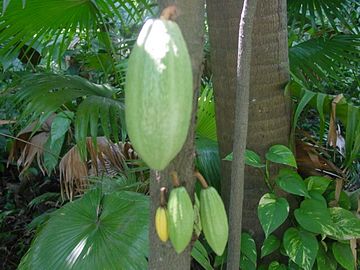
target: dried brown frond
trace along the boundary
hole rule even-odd
[[[111,177],[123,172],[126,167],[126,159],[137,159],[137,156],[130,143],[120,143],[115,144],[106,138],[104,137],[97,137],[95,145],[93,139],[88,136],[86,143],[87,150],[89,154],[90,158],[89,164],[81,159],[79,152],[76,146],[70,149],[69,152],[65,154],[60,163],[60,173],[61,191],[62,195],[70,199],[72,199],[74,195],[82,193],[89,183],[88,178],[90,176],[109,176]]]
[[[34,131],[38,124],[37,121],[32,123],[18,133],[17,138],[14,142],[10,150],[8,160],[8,164],[16,159],[17,159],[17,164],[19,168],[22,167],[20,174],[22,174],[31,165],[35,158],[39,167],[43,174],[48,173],[44,165],[43,158],[44,150],[44,146],[48,139],[50,135],[51,124],[55,116],[53,115],[47,119],[35,133],[32,137]]]
[[[86,162],[82,160],[79,152],[76,145],[74,146],[64,155],[60,162],[59,166],[60,176],[61,194],[63,198],[67,197],[68,199],[72,200],[73,196],[76,194],[82,193],[88,185],[88,168]]]

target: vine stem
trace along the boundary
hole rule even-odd
[[[178,175],[176,171],[172,171],[174,172],[171,172],[172,182],[174,187],[179,187],[180,185],[180,183]]]
[[[195,171],[194,175],[199,181],[204,189],[208,188],[208,185],[205,179],[201,174],[199,171]]]
[[[160,190],[160,205],[161,207],[165,207],[166,203],[166,197],[165,199],[166,195],[165,197],[166,190],[166,187],[161,187]]]
[[[179,16],[179,12],[176,6],[177,5],[171,5],[165,8],[164,8],[160,16],[160,19],[168,20],[172,20],[173,21]]]

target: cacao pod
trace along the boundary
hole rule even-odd
[[[186,247],[189,243],[192,237],[194,222],[194,211],[192,203],[190,198],[185,188],[183,187],[179,187],[173,189],[170,193],[168,204],[169,230],[169,237],[176,252],[181,253]]]
[[[181,149],[187,136],[191,118],[193,94],[192,83],[192,71],[190,57],[180,29],[175,22],[162,19],[147,20],[138,37],[129,59],[125,90],[125,115],[128,134],[134,148],[141,158],[147,163],[150,168],[157,170],[163,170],[177,154]]]
[[[200,193],[200,215],[203,232],[206,239],[210,246],[217,255],[221,256],[223,253],[227,243],[228,239],[228,222],[226,213],[224,205],[222,200],[216,189],[212,187],[207,187],[209,188],[202,189]]]
[[[166,242],[168,239],[168,216],[167,211],[165,207],[159,207],[156,212],[155,219],[155,225],[156,231],[158,236],[161,241]]]

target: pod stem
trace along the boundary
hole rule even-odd
[[[205,179],[201,174],[199,171],[195,171],[194,174],[194,175],[198,180],[201,184],[204,189],[208,188],[208,185]]]
[[[165,207],[166,203],[166,197],[165,195],[166,191],[166,187],[161,187],[160,190],[160,205],[161,207]]]
[[[163,9],[162,13],[161,11],[160,19],[168,20],[172,20],[173,21],[178,17],[179,13],[177,8],[176,5],[170,5]]]
[[[172,171],[174,172],[171,172],[172,182],[174,187],[179,187],[180,185],[180,183],[178,175],[176,171]]]

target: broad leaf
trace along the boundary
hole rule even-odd
[[[191,252],[192,257],[206,270],[213,270],[213,268],[211,265],[210,260],[208,256],[207,252],[205,248],[198,239],[195,243],[193,248]]]
[[[291,166],[297,168],[297,166],[295,158],[293,154],[290,149],[283,145],[273,145],[268,151],[265,156],[267,160],[271,161],[272,162],[286,165]]]
[[[272,262],[271,262],[268,268],[268,270],[285,270],[287,269],[285,265],[283,264],[278,263],[280,262],[274,261]]]
[[[300,208],[296,209],[294,213],[296,220],[300,225],[303,228],[311,232],[316,233],[330,235],[336,235],[337,233],[335,226],[332,221],[330,215],[329,209],[321,202],[317,200],[311,199],[306,199],[301,203]]]
[[[265,240],[261,248],[261,258],[262,258],[270,254],[275,251],[279,248],[281,243],[279,239],[275,236],[273,235],[269,235]]]
[[[308,198],[310,197],[305,184],[303,180],[299,174],[289,169],[283,169],[285,168],[281,169],[278,176],[275,180],[278,186],[287,192],[293,194],[307,197]]]
[[[319,248],[316,260],[317,264],[317,270],[336,270],[337,268],[337,264],[331,252],[326,252],[324,247],[322,246],[324,245],[319,245]]]
[[[354,258],[352,254],[351,249],[349,243],[345,244],[338,242],[334,242],[332,246],[333,255],[338,263],[347,270],[351,270],[355,269],[355,265]]]
[[[74,116],[74,113],[69,111],[63,111],[55,116],[54,120],[52,121],[51,128],[51,146],[53,146],[56,141],[64,136],[68,130]]]
[[[341,239],[342,240],[349,240],[355,238],[360,238],[360,219],[354,215],[354,214],[349,211],[339,207],[335,207],[329,209],[332,221],[336,227],[338,232],[340,232],[340,234],[339,235],[335,235],[336,237]]]
[[[261,198],[258,207],[258,216],[262,227],[265,233],[266,237],[267,237],[283,223],[286,219],[288,215],[289,211],[289,205],[286,199],[277,197],[275,194],[267,193]]]
[[[245,152],[245,164],[249,166],[255,167],[256,168],[260,168],[265,167],[265,164],[262,163],[259,155],[253,151],[246,149]]]
[[[318,250],[318,243],[316,237],[312,234],[308,232],[299,230],[295,228],[289,228],[285,233],[283,243],[287,254],[290,258],[293,261],[299,266],[306,270],[311,270],[313,265],[315,261]]]
[[[265,164],[262,163],[259,155],[258,155],[253,151],[246,149],[245,152],[245,164],[249,166],[257,168],[261,168],[265,167]],[[223,160],[232,161],[233,161],[233,153],[228,154]]]
[[[307,188],[309,191],[314,190],[320,192],[321,194],[324,193],[331,182],[331,179],[330,179],[326,177],[316,176],[312,176],[305,179],[305,183],[307,183]]]
[[[256,245],[254,240],[249,233],[242,233],[241,236],[241,253],[245,256],[256,266],[257,260],[257,256]]]
[[[241,254],[240,259],[240,269],[252,270],[256,270],[256,266],[248,257],[243,254]]]
[[[103,195],[98,189],[88,192],[83,198],[69,203],[54,213],[38,233],[29,250],[19,265],[19,269],[70,269],[74,270],[83,269],[137,269],[142,270],[147,268],[148,240],[148,216],[149,206],[148,199],[144,196],[136,193],[126,192],[120,192]]]

